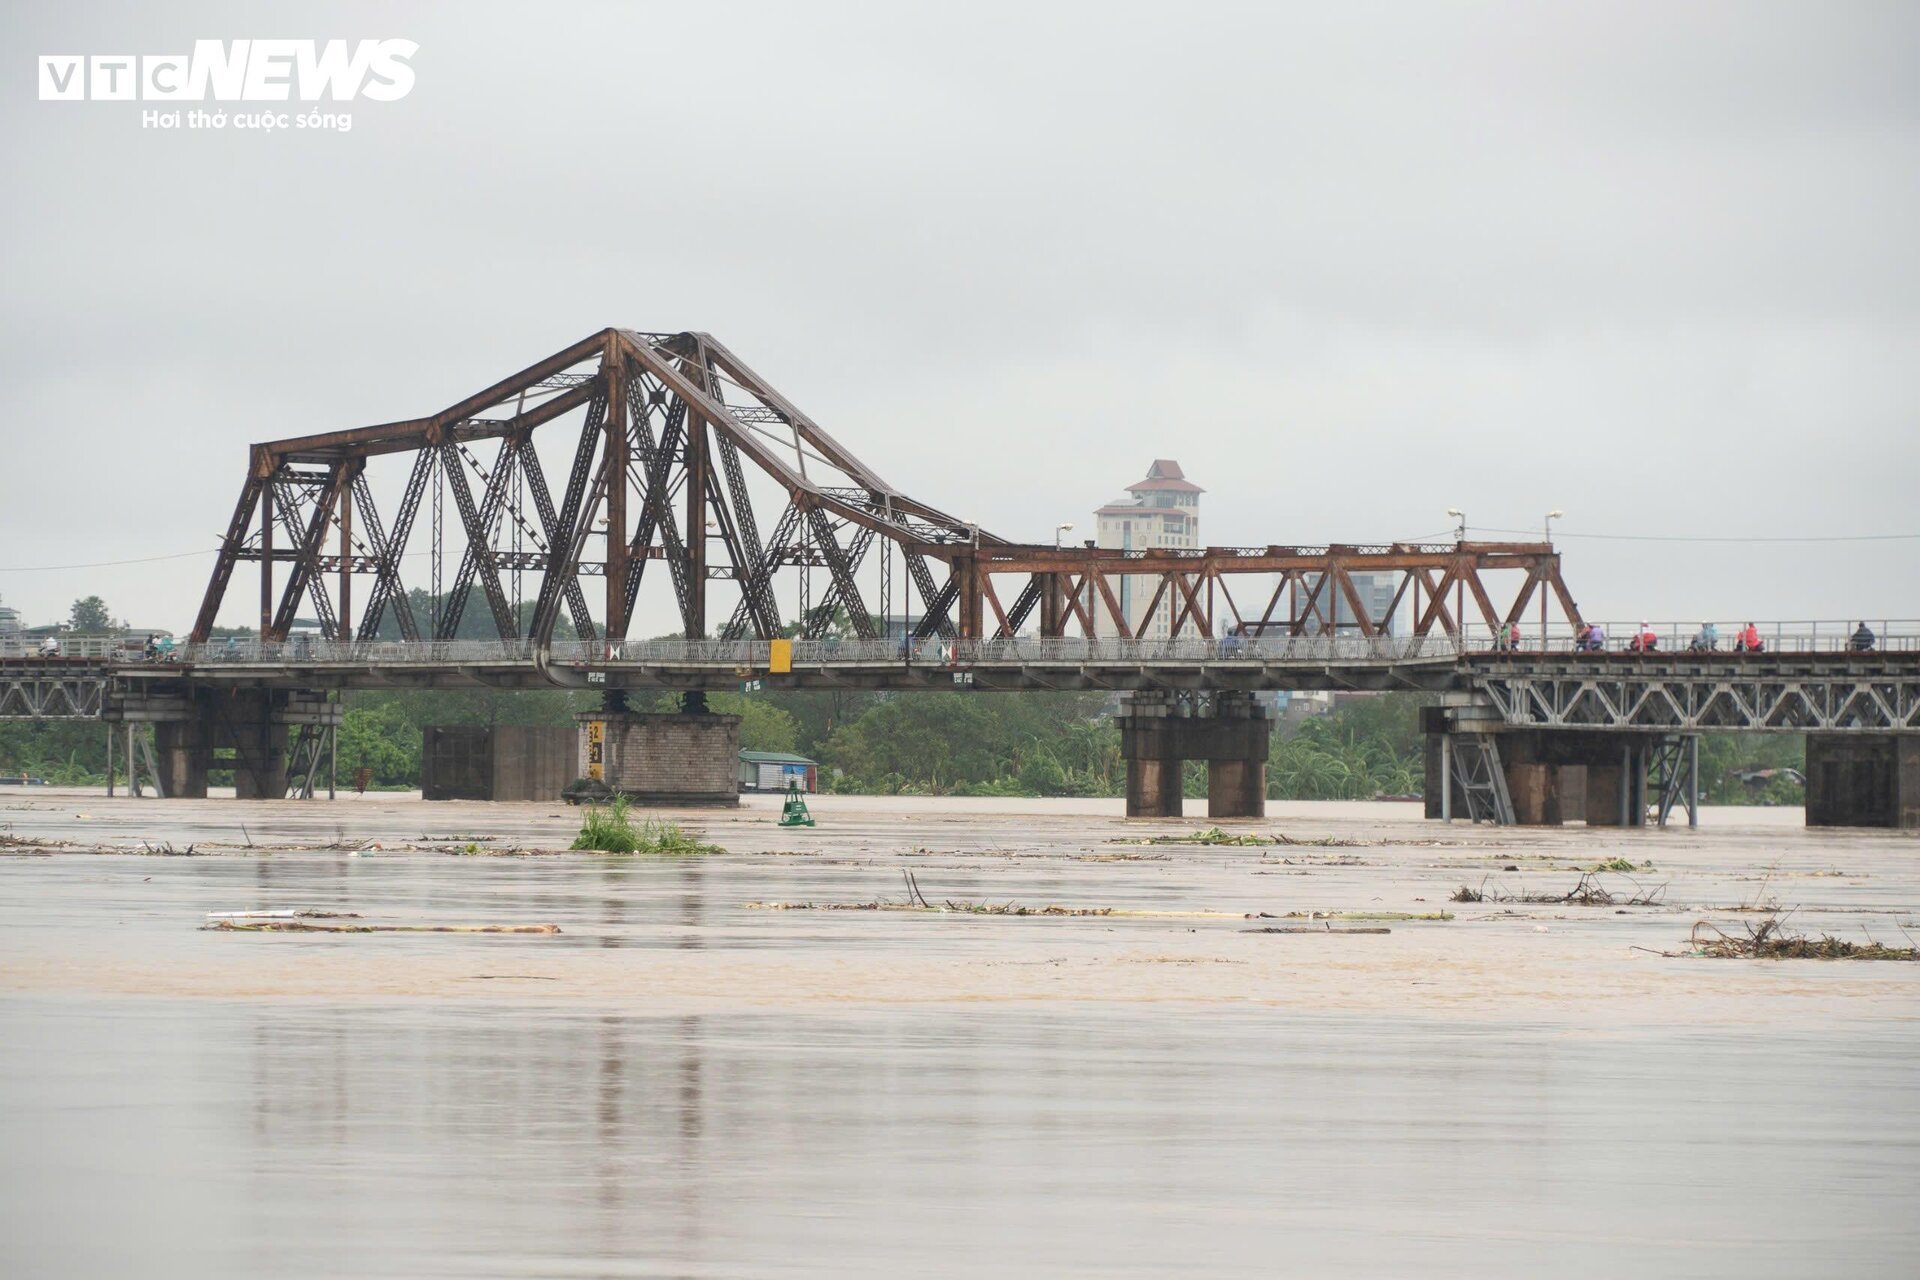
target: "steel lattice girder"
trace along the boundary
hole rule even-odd
[[[667,559],[686,634],[704,634],[708,582],[733,581],[741,597],[722,633],[772,636],[782,627],[772,581],[784,565],[804,573],[813,560],[783,544],[797,533],[812,545],[832,584],[820,603],[845,607],[856,631],[872,630],[856,574],[874,537],[896,542],[921,603],[918,635],[1015,635],[1038,606],[1042,635],[1132,635],[1115,584],[1130,579],[1168,608],[1173,635],[1381,633],[1404,602],[1413,634],[1458,633],[1470,611],[1489,629],[1519,622],[1539,591],[1557,601],[1557,619],[1578,626],[1581,617],[1560,576],[1558,555],[1545,543],[1398,544],[1129,550],[1015,544],[896,490],[710,335],[605,329],[429,417],[257,444],[192,635],[208,636],[238,561],[260,564],[264,637],[284,638],[305,598],[330,634],[337,628],[324,576],[337,573],[344,603],[356,573],[375,577],[356,634],[370,641],[392,607],[406,636],[418,636],[400,574],[424,493],[450,489],[463,548],[439,632],[456,635],[472,584],[483,586],[499,638],[516,639],[521,622],[502,589],[501,571],[541,574],[528,633],[538,644],[550,641],[563,600],[579,636],[596,634],[580,578],[605,574],[609,638],[622,638],[648,559]],[[562,502],[556,508],[531,442],[535,432],[577,409],[585,412]],[[392,524],[384,522],[364,473],[369,459],[411,452],[415,457]],[[784,513],[776,523],[754,509],[745,464],[785,492]],[[1377,618],[1355,583],[1359,574],[1396,576],[1391,605]],[[1495,604],[1486,576],[1517,572],[1522,583],[1504,610]],[[466,445],[495,437],[503,442],[491,472],[483,471]],[[534,535],[534,552],[494,545],[509,530]],[[275,608],[265,608],[276,566],[289,567]],[[469,465],[487,481],[477,502],[465,474]],[[584,554],[604,526],[605,558]],[[444,581],[437,539],[431,579]],[[727,564],[708,564],[711,550],[724,552]]]
[[[1510,725],[1543,728],[1604,728],[1675,732],[1789,730],[1828,732],[1887,732],[1920,730],[1920,667],[1852,661],[1824,670],[1811,664],[1801,671],[1771,667],[1748,674],[1736,670],[1679,668],[1641,673],[1630,669],[1528,674],[1515,670],[1475,675],[1474,682]]]
[[[96,719],[101,716],[109,677],[104,669],[73,671],[9,668],[0,669],[0,719]]]

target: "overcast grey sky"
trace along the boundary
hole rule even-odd
[[[45,622],[91,591],[140,625],[189,626],[212,555],[58,573],[22,569],[211,549],[231,510],[251,441],[426,414],[604,325],[713,331],[892,482],[1011,537],[1045,541],[1169,455],[1203,486],[1202,536],[1220,544],[1437,535],[1459,505],[1477,529],[1526,529],[1559,506],[1566,576],[1590,617],[1920,617],[1920,541],[1741,544],[1615,541],[1574,535],[1819,536],[1920,533],[1920,7],[1896,4],[842,5],[13,5],[4,10],[4,433],[0,441],[0,599]],[[37,54],[177,52],[199,36],[415,39],[417,87],[398,103],[355,102],[350,134],[142,130],[139,103],[38,102]]]

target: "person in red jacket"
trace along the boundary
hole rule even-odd
[[[1738,637],[1737,648],[1744,652],[1761,652],[1764,648],[1757,626],[1750,620]]]

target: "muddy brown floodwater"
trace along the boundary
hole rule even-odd
[[[1235,832],[1282,833],[1300,844],[1225,847],[1136,843],[1208,822],[1124,823],[1115,802],[818,799],[815,829],[781,830],[766,799],[735,812],[675,815],[727,853],[671,860],[562,853],[579,819],[560,805],[437,804],[375,796],[316,803],[142,801],[37,791],[0,800],[0,1275],[761,1276],[765,1275],[1914,1276],[1920,1269],[1920,963],[1677,958],[1698,919],[1738,932],[1767,904],[1791,909],[1794,930],[1910,946],[1920,928],[1920,840],[1910,834],[1803,830],[1798,811],[1708,810],[1701,830],[1500,830],[1423,823],[1407,805],[1286,805]],[[1585,868],[1618,857],[1640,868],[1600,883],[1653,906],[1502,903],[1494,899],[1568,891]],[[313,912],[312,925],[409,926],[402,932],[207,932],[209,913]],[[926,902],[1113,910],[1113,915],[1021,916],[942,910],[771,909],[908,903],[906,870]],[[554,935],[417,931],[418,926],[557,924]],[[1489,900],[1448,901],[1465,884]]]

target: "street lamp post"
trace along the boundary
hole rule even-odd
[[[1543,652],[1547,649],[1548,602],[1546,586],[1543,582],[1538,588],[1540,592],[1540,608],[1541,648]],[[1552,553],[1552,543],[1551,530],[1552,522],[1564,515],[1563,511],[1556,509],[1547,513],[1543,522],[1544,534],[1550,556]]]
[[[1065,522],[1058,524],[1055,528],[1055,542],[1056,550],[1062,549],[1062,535],[1066,532],[1073,530],[1074,526],[1073,522]]]
[[[980,541],[980,525],[977,521],[966,520],[962,522],[969,531],[972,555],[968,563],[967,589],[962,605],[962,623],[974,616],[973,611],[978,599],[979,581],[978,556]],[[979,636],[969,637],[965,635],[967,628],[964,624],[961,629],[961,639],[979,639]],[[975,630],[985,630],[982,626]]]
[[[1466,645],[1466,620],[1464,610],[1464,580],[1457,586],[1456,597],[1455,624],[1456,635],[1463,653]],[[1457,508],[1448,508],[1445,514],[1459,521],[1456,531],[1456,540],[1457,546],[1464,543],[1467,530],[1466,518],[1463,511]]]

